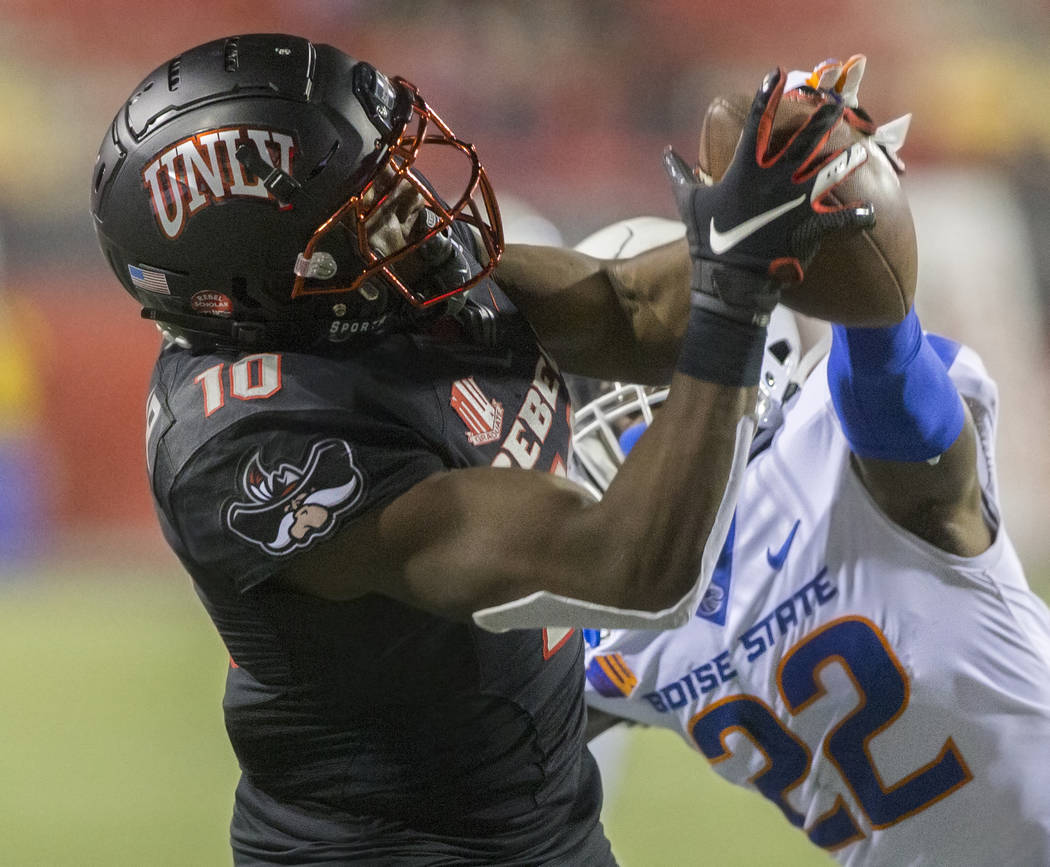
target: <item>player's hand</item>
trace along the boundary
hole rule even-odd
[[[733,159],[721,182],[709,187],[701,184],[685,161],[668,147],[663,159],[688,236],[693,264],[694,303],[737,321],[765,324],[778,299],[783,285],[800,282],[823,237],[831,230],[874,225],[874,209],[870,203],[837,206],[826,201],[826,194],[842,181],[863,155],[856,151],[862,144],[821,159],[820,152],[842,115],[843,106],[833,101],[823,102],[777,154],[767,151],[774,117],[787,79],[780,68],[767,75],[755,96]]]

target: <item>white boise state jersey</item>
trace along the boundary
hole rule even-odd
[[[1050,865],[1050,613],[1029,588],[1009,538],[999,523],[993,453],[997,392],[975,353],[944,339],[930,337],[974,415],[979,434],[980,476],[991,524],[998,528],[993,546],[977,557],[964,558],[944,553],[888,521],[849,466],[849,450],[830,401],[824,362],[813,371],[769,447],[754,458],[745,475],[733,525],[710,588],[692,622],[672,632],[613,631],[587,654],[588,703],[611,714],[677,731],[729,782],[755,789],[778,805],[788,820],[844,864]]]

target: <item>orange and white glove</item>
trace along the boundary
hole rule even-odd
[[[899,154],[907,135],[911,119],[910,113],[881,125],[876,126],[866,111],[859,106],[859,89],[866,66],[866,55],[854,54],[844,62],[834,58],[821,61],[811,71],[793,70],[788,75],[785,90],[812,90],[845,106],[844,119],[853,126],[872,136],[891,162],[898,174],[904,174],[905,165]]]
[[[785,90],[789,91],[807,87],[831,97],[852,109],[858,108],[858,94],[866,63],[866,55],[856,54],[844,62],[834,58],[821,61],[811,71],[795,70],[789,73]]]

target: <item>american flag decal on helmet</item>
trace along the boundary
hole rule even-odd
[[[467,377],[452,384],[450,404],[463,421],[467,428],[467,439],[473,445],[478,446],[494,442],[499,438],[502,429],[503,407],[499,402],[488,399],[478,386],[473,377]]]
[[[594,655],[591,659],[586,670],[586,677],[593,689],[601,695],[608,697],[629,697],[637,685],[639,679],[627,665],[620,653]]]
[[[136,288],[155,293],[169,295],[171,294],[166,275],[163,271],[142,266],[138,267],[129,264],[127,267],[131,281]]]

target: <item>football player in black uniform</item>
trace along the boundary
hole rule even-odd
[[[551,248],[504,246],[497,202],[472,145],[458,139],[412,86],[332,47],[285,35],[245,35],[197,46],[159,67],[134,90],[104,137],[92,181],[92,211],[101,248],[120,281],[165,336],[146,403],[148,469],[159,520],[231,654],[224,715],[241,770],[230,834],[237,864],[613,864],[599,820],[601,793],[595,765],[583,743],[582,654],[577,625],[672,625],[688,615],[699,566],[754,399],[768,316],[784,279],[796,279],[832,225],[871,223],[870,207],[824,212],[820,202],[836,175],[811,157],[842,114],[833,104],[819,110],[784,154],[765,154],[769,122],[785,84],[779,71],[762,82],[735,166],[719,187],[703,188],[676,154],[664,156],[690,241],[615,263]],[[599,504],[564,477],[569,455],[569,407],[559,368],[605,379],[672,382],[670,398]],[[421,162],[430,152],[460,159],[465,181],[450,194]]]

